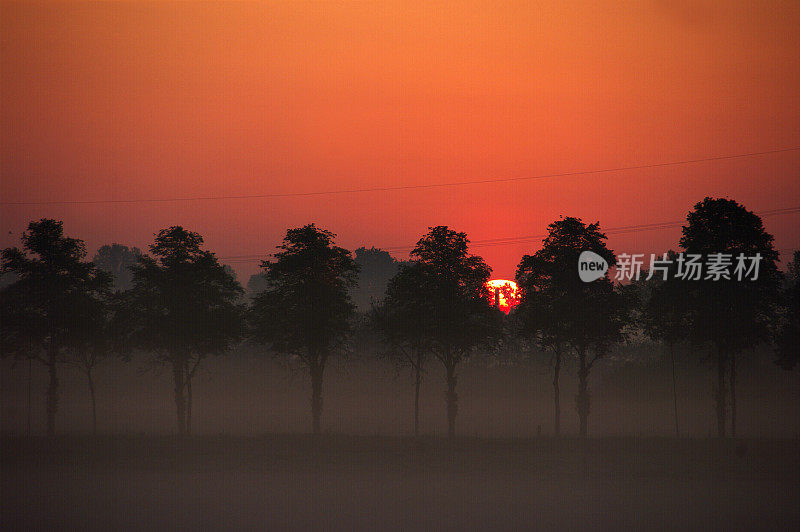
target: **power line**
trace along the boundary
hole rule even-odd
[[[665,229],[679,227],[686,223],[684,219],[683,220],[671,221],[612,227],[602,231],[607,234],[624,234],[645,231]],[[471,247],[481,247],[525,243],[532,241],[541,240],[547,237],[547,233],[543,234],[481,240],[474,241],[470,242]],[[792,214],[800,211],[800,206],[768,210],[756,212],[759,216],[766,217],[785,214]],[[399,246],[395,247],[386,248],[387,251],[409,251],[413,249],[413,246]]]
[[[605,234],[616,235],[681,227],[687,221],[683,220],[639,224],[613,227],[602,230]],[[528,243],[542,240],[549,235],[546,234],[499,238],[470,241],[470,247],[490,247]],[[230,264],[244,264],[263,261],[266,254],[246,254],[244,255],[236,255],[218,258]],[[800,213],[800,206],[796,206],[755,212],[758,216],[765,217]],[[415,246],[395,246],[391,247],[379,248],[385,251],[395,253],[410,252]],[[787,247],[778,251],[788,251]]]
[[[800,150],[800,146],[762,151],[675,161],[592,170],[566,172],[507,178],[496,178],[466,181],[362,188],[322,191],[296,192],[261,194],[183,197],[163,198],[75,200],[0,202],[1,206],[61,205],[116,204],[151,203],[228,200],[298,197],[409,190],[428,189],[483,184],[525,181],[553,178],[601,174],[643,169],[666,167],[724,160],[736,159],[783,153]]]

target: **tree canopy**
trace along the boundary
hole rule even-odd
[[[2,273],[14,273],[16,281],[0,290],[0,335],[3,355],[29,356],[41,362],[48,368],[49,380],[47,395],[47,431],[51,436],[55,431],[55,415],[58,409],[58,387],[57,364],[63,362],[70,348],[81,348],[91,334],[102,310],[102,300],[107,297],[111,280],[109,276],[85,260],[86,252],[84,241],[64,236],[62,222],[50,219],[42,219],[37,222],[31,222],[22,237],[22,249],[14,247],[2,250]]]
[[[392,257],[387,251],[373,247],[369,248],[362,247],[355,249],[354,258],[359,270],[357,285],[353,288],[351,293],[353,301],[359,311],[364,312],[369,311],[373,304],[379,304],[386,293],[389,280],[397,273],[401,262]]]
[[[792,260],[789,264],[782,292],[783,313],[782,320],[777,329],[776,344],[778,355],[777,363],[785,369],[793,369],[800,361],[800,251],[795,251]]]
[[[559,416],[558,379],[562,349],[571,348],[579,359],[579,392],[576,399],[581,425],[581,434],[586,435],[590,401],[588,387],[589,372],[596,361],[606,356],[611,346],[622,338],[626,307],[623,295],[615,289],[607,274],[592,282],[583,282],[578,275],[579,256],[584,251],[591,251],[602,257],[611,267],[616,264],[615,254],[607,247],[605,234],[600,231],[599,223],[584,224],[579,218],[567,217],[550,224],[541,249],[534,254],[523,256],[516,273],[516,279],[522,294],[517,313],[523,329],[529,336],[537,337],[542,347],[556,351],[556,363],[554,385],[557,420]]]
[[[297,356],[309,370],[312,383],[312,426],[315,433],[320,432],[320,418],[322,410],[322,382],[325,366],[330,356],[342,352],[351,329],[355,310],[349,291],[357,282],[358,268],[349,251],[334,244],[335,234],[310,224],[303,227],[288,230],[273,260],[264,260],[261,265],[267,288],[254,297],[251,314],[253,335],[255,339],[269,345],[276,353]]]
[[[127,293],[121,318],[128,327],[128,336],[134,347],[154,353],[157,362],[172,367],[173,373],[179,433],[191,431],[191,382],[202,360],[209,354],[218,354],[227,350],[241,337],[243,308],[239,302],[242,289],[228,269],[221,265],[213,253],[202,249],[203,239],[199,234],[176,225],[158,232],[149,250],[152,255],[142,255],[132,269],[133,288]]]
[[[713,255],[725,254],[732,263],[727,276],[715,277],[707,275],[685,281],[689,316],[690,337],[696,345],[712,344],[717,364],[717,378],[716,403],[718,436],[726,436],[727,394],[726,376],[727,364],[731,364],[731,392],[735,393],[735,363],[737,353],[767,340],[775,314],[780,276],[776,264],[778,254],[773,245],[773,237],[764,228],[761,218],[733,200],[707,197],[687,215],[687,224],[683,226],[680,244],[686,254],[695,254],[707,259]],[[757,258],[758,276],[740,277],[735,273],[740,255],[743,259]],[[735,394],[731,400],[735,406]]]
[[[112,276],[114,289],[118,291],[124,291],[130,289],[133,284],[131,267],[135,265],[142,253],[138,248],[134,247],[130,248],[120,244],[114,243],[109,245],[104,245],[100,247],[94,256],[92,262],[99,268]]]
[[[445,367],[447,386],[448,434],[454,437],[458,403],[456,389],[458,365],[477,347],[488,342],[498,335],[501,327],[502,313],[492,306],[486,285],[492,270],[481,257],[469,254],[467,233],[454,231],[446,226],[436,226],[420,239],[411,253],[411,264],[401,270],[402,275],[410,278],[397,280],[405,285],[399,306],[406,306],[407,318],[406,328],[415,321],[424,320],[425,347]],[[418,290],[409,285],[414,282],[421,282]]]

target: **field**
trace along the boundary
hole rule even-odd
[[[800,529],[800,446],[796,440],[741,440],[736,443],[702,439],[680,440],[662,438],[534,439],[423,439],[330,435],[317,439],[304,435],[204,436],[183,440],[169,436],[65,437],[58,439],[3,437],[2,442],[2,496],[0,500],[0,528],[5,530],[59,528],[96,529],[375,529],[618,529],[622,528],[691,529]]]

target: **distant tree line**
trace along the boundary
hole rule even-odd
[[[455,436],[458,410],[458,371],[463,361],[481,351],[506,358],[534,348],[552,354],[554,434],[561,432],[560,376],[567,357],[577,363],[578,391],[574,401],[582,437],[587,435],[591,406],[590,371],[633,335],[645,335],[667,347],[671,362],[676,435],[680,433],[675,386],[674,351],[683,345],[698,357],[710,357],[716,372],[715,405],[718,437],[736,436],[736,362],[758,344],[772,344],[776,363],[788,370],[798,367],[800,338],[800,252],[795,251],[784,275],[777,268],[778,254],[759,217],[733,200],[705,198],[688,214],[678,246],[683,253],[761,256],[757,280],[717,279],[682,280],[675,275],[653,275],[627,284],[615,283],[608,272],[593,283],[580,281],[577,264],[581,253],[590,250],[613,267],[618,261],[599,225],[568,216],[552,222],[539,251],[521,258],[516,274],[521,303],[507,315],[495,307],[486,287],[492,270],[481,257],[469,253],[467,235],[444,226],[431,227],[417,242],[407,261],[397,261],[384,250],[360,248],[353,253],[335,244],[335,235],[312,224],[288,230],[276,252],[262,261],[261,272],[250,279],[245,290],[197,234],[177,225],[158,231],[147,253],[115,243],[101,247],[90,262],[83,241],[65,236],[62,222],[46,219],[30,222],[19,246],[2,250],[2,283],[0,287],[0,345],[2,356],[41,363],[47,370],[47,434],[54,435],[59,402],[59,368],[67,363],[81,369],[87,380],[92,406],[92,426],[97,430],[93,369],[109,356],[129,360],[134,353],[143,354],[171,371],[177,432],[192,433],[192,381],[206,358],[227,353],[245,341],[269,353],[299,361],[310,375],[312,431],[321,432],[324,373],[330,359],[348,354],[359,336],[372,336],[369,351],[411,369],[414,380],[414,433],[419,434],[420,388],[429,364],[440,364],[445,373],[448,436]],[[668,251],[668,273],[675,273],[677,251]]]

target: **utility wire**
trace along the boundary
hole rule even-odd
[[[507,178],[496,178],[466,181],[362,188],[320,191],[240,195],[199,196],[189,197],[122,199],[30,201],[1,201],[0,205],[9,206],[63,205],[117,204],[180,202],[249,199],[280,198],[331,195],[374,192],[428,189],[483,184],[535,180],[563,177],[580,176],[618,172],[642,169],[657,168],[724,160],[745,158],[796,151],[800,150],[800,146],[753,152],[682,160],[602,169],[545,174]]]
[[[612,227],[607,229],[601,229],[604,233],[613,235],[624,234],[681,227],[685,223],[685,219],[676,221],[671,221],[621,226]],[[470,247],[489,247],[529,243],[542,240],[549,235],[546,234],[478,240],[470,242]],[[230,264],[243,264],[263,261],[267,254],[247,254],[222,257],[218,258]],[[758,216],[765,217],[800,213],[800,206],[796,206],[755,212]],[[415,246],[395,246],[391,247],[379,248],[385,251],[395,253],[410,252]],[[787,251],[787,249],[782,249],[778,251]]]

